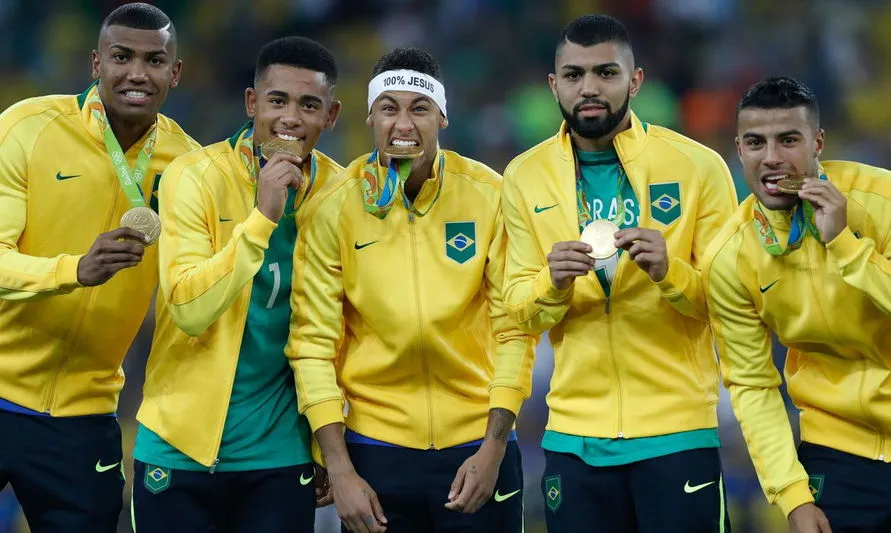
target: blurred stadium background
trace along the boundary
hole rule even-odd
[[[268,40],[290,34],[304,34],[320,41],[333,50],[341,71],[338,94],[345,106],[335,131],[323,135],[320,148],[344,164],[370,149],[371,137],[365,123],[367,82],[376,58],[398,45],[426,47],[440,59],[445,74],[451,121],[440,143],[502,171],[511,158],[554,133],[561,119],[546,84],[557,36],[567,22],[583,13],[604,12],[621,18],[631,30],[638,62],[645,70],[644,88],[631,106],[644,120],[677,129],[719,151],[729,163],[741,198],[747,195],[734,149],[734,105],[742,90],[764,75],[793,74],[816,90],[827,135],[826,158],[851,159],[886,167],[891,166],[891,61],[891,2],[878,0],[444,0],[155,0],[173,19],[179,31],[179,52],[185,63],[181,86],[172,92],[163,110],[204,145],[227,137],[244,121],[243,90],[251,82],[255,53]],[[118,0],[0,0],[0,108],[34,95],[81,92],[90,82],[89,52],[95,47],[99,23],[108,12],[125,2]],[[725,477],[735,533],[768,533],[786,531],[780,511],[766,506],[725,392],[720,407]],[[526,477],[527,532],[545,532],[543,502],[539,486],[543,457],[538,446],[547,414],[544,401],[552,365],[552,349],[545,338],[538,349],[533,398],[525,404],[518,424]],[[128,472],[132,472],[129,456],[153,321],[151,313],[125,361],[128,379],[119,408]],[[0,533],[27,532],[10,489],[0,493]],[[320,511],[316,532],[339,532],[333,508]],[[128,505],[124,506],[120,531],[129,531]],[[783,347],[775,345],[778,365],[784,358]]]

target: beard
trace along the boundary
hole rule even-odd
[[[559,107],[564,118],[572,131],[586,139],[598,139],[610,133],[621,123],[628,111],[630,103],[630,91],[622,106],[613,114],[611,105],[605,101],[595,98],[590,98],[583,100],[574,106],[572,113],[568,112],[561,103]],[[591,104],[602,106],[606,112],[605,116],[587,118],[580,116],[580,107]]]

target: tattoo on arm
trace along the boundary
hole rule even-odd
[[[489,412],[487,431],[487,437],[502,442],[507,442],[516,417],[514,413],[506,409],[500,408],[493,408]]]

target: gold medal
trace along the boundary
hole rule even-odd
[[[159,237],[161,230],[161,222],[157,213],[149,207],[142,206],[132,208],[124,213],[120,221],[121,227],[130,227],[140,232],[146,236],[147,244],[153,244]]]
[[[419,146],[388,145],[383,151],[383,153],[393,159],[416,159],[424,155],[423,147]]]
[[[286,140],[276,136],[271,139],[261,144],[259,149],[266,160],[270,160],[275,153],[283,153],[297,157],[303,157],[303,141],[298,139],[296,140]]]
[[[590,245],[593,249],[588,255],[598,260],[606,259],[616,254],[618,250],[615,246],[615,238],[614,234],[619,231],[619,227],[611,221],[603,219],[593,221],[585,227],[581,235],[581,241]]]
[[[804,177],[800,176],[789,176],[779,180],[776,185],[778,190],[783,193],[797,195],[798,192],[801,191],[805,182]]]

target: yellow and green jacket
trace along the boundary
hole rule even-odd
[[[206,147],[177,159],[165,171],[160,191],[162,232],[159,242],[160,284],[156,309],[156,327],[151,354],[147,366],[142,405],[137,415],[137,420],[175,448],[204,466],[212,466],[218,454],[235,376],[250,299],[253,278],[262,265],[270,237],[277,224],[265,217],[255,206],[255,180],[241,159],[238,141],[240,133],[232,138]],[[314,195],[343,169],[337,163],[315,149],[311,154],[316,166],[316,178],[309,192],[298,192],[298,198]],[[303,224],[302,205],[295,219],[283,218],[279,223]],[[309,186],[308,160],[304,165],[304,190]]]
[[[725,382],[765,494],[787,514],[800,505],[813,501],[806,473],[797,458],[793,436],[779,388],[782,379],[773,363],[770,332],[774,332],[789,349],[784,370],[789,393],[800,413],[801,440],[879,461],[891,463],[891,260],[891,172],[861,164],[839,161],[822,163],[827,177],[847,199],[847,228],[827,245],[808,235],[800,248],[781,256],[773,256],[763,249],[753,217],[756,198],[749,196],[717,238],[704,274],[712,322]],[[781,244],[787,243],[790,226],[790,212],[762,209]]]
[[[121,363],[145,316],[157,285],[157,246],[147,247],[140,265],[121,271],[103,285],[82,289],[77,280],[77,264],[100,234],[118,228],[122,214],[131,207],[118,181],[98,123],[84,104],[91,89],[80,95],[57,95],[32,98],[15,104],[0,115],[0,385],[0,398],[57,417],[115,413],[124,378]],[[174,121],[160,114],[154,127],[158,132],[151,163],[140,185],[148,203],[157,210],[156,193],[163,170],[175,157],[199,147]],[[125,152],[131,168],[150,132]]]
[[[415,449],[444,448],[483,438],[489,408],[504,408],[516,413],[530,392],[534,343],[505,314],[502,303],[505,239],[501,214],[501,177],[488,167],[450,151],[441,151],[434,165],[434,176],[425,182],[413,205],[424,216],[410,215],[399,192],[388,215],[381,220],[363,208],[363,175],[367,154],[350,163],[340,180],[308,208],[309,223],[298,238],[293,286],[291,335],[286,351],[296,373],[299,402],[313,429],[344,420],[344,401],[349,402],[346,427],[370,438]]]
[[[699,273],[706,248],[737,205],[729,170],[714,151],[665,128],[643,124],[633,114],[631,127],[616,136],[613,144],[640,206],[639,226],[661,231],[665,239],[670,262],[666,278],[657,284],[624,253],[619,259],[608,299],[594,273],[578,278],[564,291],[552,286],[547,258],[555,242],[580,240],[573,148],[565,122],[558,134],[517,157],[506,169],[504,179],[504,214],[508,237],[505,298],[508,313],[528,332],[537,336],[549,329],[555,353],[555,366],[547,401],[550,412],[547,430],[578,436],[615,439],[659,436],[717,426],[718,371],[708,324],[706,304]]]

